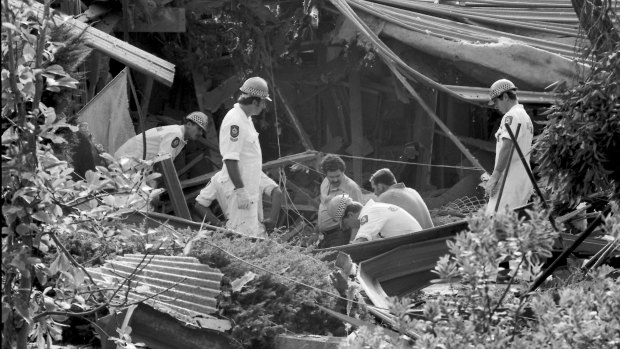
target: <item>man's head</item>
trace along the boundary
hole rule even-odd
[[[206,135],[208,122],[208,117],[204,113],[196,111],[189,114],[186,118],[185,137],[186,139],[195,140]]]
[[[339,187],[342,182],[344,175],[344,171],[346,170],[346,166],[343,160],[339,156],[332,154],[327,154],[323,159],[321,163],[321,169],[325,174],[331,185],[335,187]]]
[[[340,194],[327,201],[327,213],[336,221],[337,221],[342,229],[357,229],[360,225],[358,218],[362,207],[361,203],[353,201],[347,194]]]
[[[492,106],[503,114],[509,111],[514,105],[518,103],[516,93],[517,89],[515,85],[509,80],[505,79],[500,79],[491,85],[489,94],[490,100],[488,104],[490,106]]]
[[[271,100],[269,96],[269,91],[267,82],[263,79],[259,77],[253,77],[246,80],[239,90],[243,93],[238,97],[238,103],[243,107],[245,112],[250,116],[259,115],[267,106],[266,102]]]
[[[370,182],[375,195],[379,196],[380,195],[389,189],[392,185],[396,184],[396,180],[394,175],[389,168],[384,168],[375,172],[370,178]]]

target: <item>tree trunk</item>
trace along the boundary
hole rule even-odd
[[[610,17],[608,11],[613,11],[613,6],[610,0],[571,0],[573,8],[577,15],[581,26],[584,30],[592,46],[592,52],[597,56],[610,51],[620,42],[620,35],[614,26]]]

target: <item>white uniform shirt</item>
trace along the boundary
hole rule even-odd
[[[178,155],[187,143],[184,139],[185,125],[169,125],[167,126],[162,126],[150,129],[145,132],[146,136],[146,160],[152,160],[159,157],[163,158],[168,156],[173,159]],[[122,158],[129,158],[142,159],[143,153],[143,138],[142,134],[138,134],[127,141],[115,152],[114,156],[118,161]]]
[[[421,231],[422,228],[416,219],[403,209],[395,205],[383,203],[377,203],[370,199],[362,209],[359,215],[360,227],[356,235],[355,239],[360,238],[365,238],[370,241],[382,238],[397,236],[414,232]]]
[[[498,212],[505,210],[507,205],[510,210],[526,204],[533,190],[533,186],[527,174],[526,170],[515,148],[511,158],[508,169],[508,173],[501,198],[500,204],[498,208]],[[521,126],[517,138],[517,142],[526,159],[529,166],[532,147],[533,133],[533,125],[530,118],[521,104],[517,104],[510,109],[503,117],[498,130],[495,135],[496,139],[496,152],[495,163],[497,163],[503,139],[511,140],[504,124],[508,124],[515,136],[519,123]],[[499,189],[497,194],[489,199],[486,210],[486,214],[493,214],[499,193]],[[498,182],[500,188],[503,178],[503,174]]]
[[[258,210],[260,198],[260,181],[262,169],[262,154],[257,132],[250,117],[245,114],[237,102],[223,119],[219,135],[219,146],[223,160],[237,160],[244,187],[247,191],[250,199],[250,208],[242,210],[237,208],[236,197],[232,196],[229,203],[230,213],[229,223],[231,229],[243,234],[251,236],[264,236],[259,232],[258,221]],[[225,164],[222,171],[228,179],[229,177]]]
[[[230,179],[220,171],[213,176],[208,184],[202,189],[200,193],[196,198],[196,202],[205,207],[209,207],[214,200],[217,200],[222,211],[228,220],[229,215],[228,204],[233,194],[234,186]],[[272,190],[279,186],[274,181],[263,172],[261,172],[260,192],[264,195],[271,196]],[[259,221],[263,222],[262,205],[262,200],[259,200]]]

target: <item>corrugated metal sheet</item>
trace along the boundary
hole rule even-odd
[[[121,283],[124,278],[128,278],[132,281],[129,293],[127,295],[128,299],[133,302],[142,300],[157,295],[145,302],[157,309],[168,313],[185,321],[187,317],[206,316],[216,311],[216,298],[220,291],[221,272],[206,265],[200,264],[196,258],[190,257],[151,255],[129,254],[109,261],[102,268],[91,268],[89,271],[95,280],[101,282],[105,280],[117,280]],[[125,298],[125,292],[119,292],[118,298]]]
[[[486,43],[499,42],[500,38],[507,38],[522,42],[528,45],[570,58],[580,58],[575,52],[575,46],[571,44],[560,43],[555,41],[522,35],[469,23],[474,22],[491,24],[497,27],[505,26],[537,31],[564,37],[578,36],[577,26],[573,28],[564,26],[560,28],[557,26],[567,22],[554,23],[553,18],[549,16],[547,21],[541,21],[541,17],[532,15],[526,20],[513,20],[517,18],[506,13],[506,18],[495,17],[491,14],[481,13],[477,14],[463,12],[462,8],[455,6],[433,4],[417,1],[391,0],[375,0],[371,1],[353,0],[346,0],[352,7],[408,29],[442,38]],[[576,21],[576,15],[572,15]]]

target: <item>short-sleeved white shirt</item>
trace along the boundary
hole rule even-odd
[[[360,223],[360,227],[354,239],[364,238],[370,241],[382,238],[397,236],[414,232],[421,231],[422,228],[416,219],[403,209],[395,205],[383,203],[378,203],[370,199],[362,209],[358,218]]]
[[[178,155],[187,143],[184,139],[185,125],[169,125],[157,127],[150,129],[145,132],[146,138],[146,160],[152,160],[159,157],[164,158],[168,156],[173,159]],[[115,152],[114,156],[118,161],[122,158],[131,158],[142,159],[143,153],[143,138],[142,134],[138,134],[127,141]]]
[[[258,137],[258,133],[255,128],[250,116],[247,116],[238,103],[226,114],[222,123],[219,135],[219,142],[220,150],[223,160],[235,160],[239,161],[239,167],[244,185],[251,195],[253,190],[257,195],[258,193],[260,178],[259,174],[262,170],[262,154]]]
[[[209,207],[214,200],[217,200],[227,220],[229,215],[228,203],[233,194],[234,186],[230,178],[223,174],[221,170],[213,176],[208,184],[204,187],[196,198],[196,202],[205,207]],[[279,186],[274,181],[263,172],[261,172],[260,192],[264,195],[271,196],[272,191]],[[263,221],[262,204],[262,199],[259,202],[259,213],[258,211],[259,221]]]
[[[533,135],[533,125],[530,118],[521,104],[517,104],[510,109],[503,117],[498,130],[495,135],[496,139],[496,153],[495,164],[499,159],[499,155],[503,139],[511,140],[505,125],[508,124],[512,132],[516,135],[518,125],[521,125],[517,138],[517,142],[529,166],[532,147]],[[516,150],[512,155],[508,169],[508,173],[502,194],[498,211],[504,210],[507,205],[511,209],[525,205],[532,193],[533,187],[525,168]],[[489,199],[486,211],[488,215],[494,212],[499,193],[499,189],[497,194]]]

